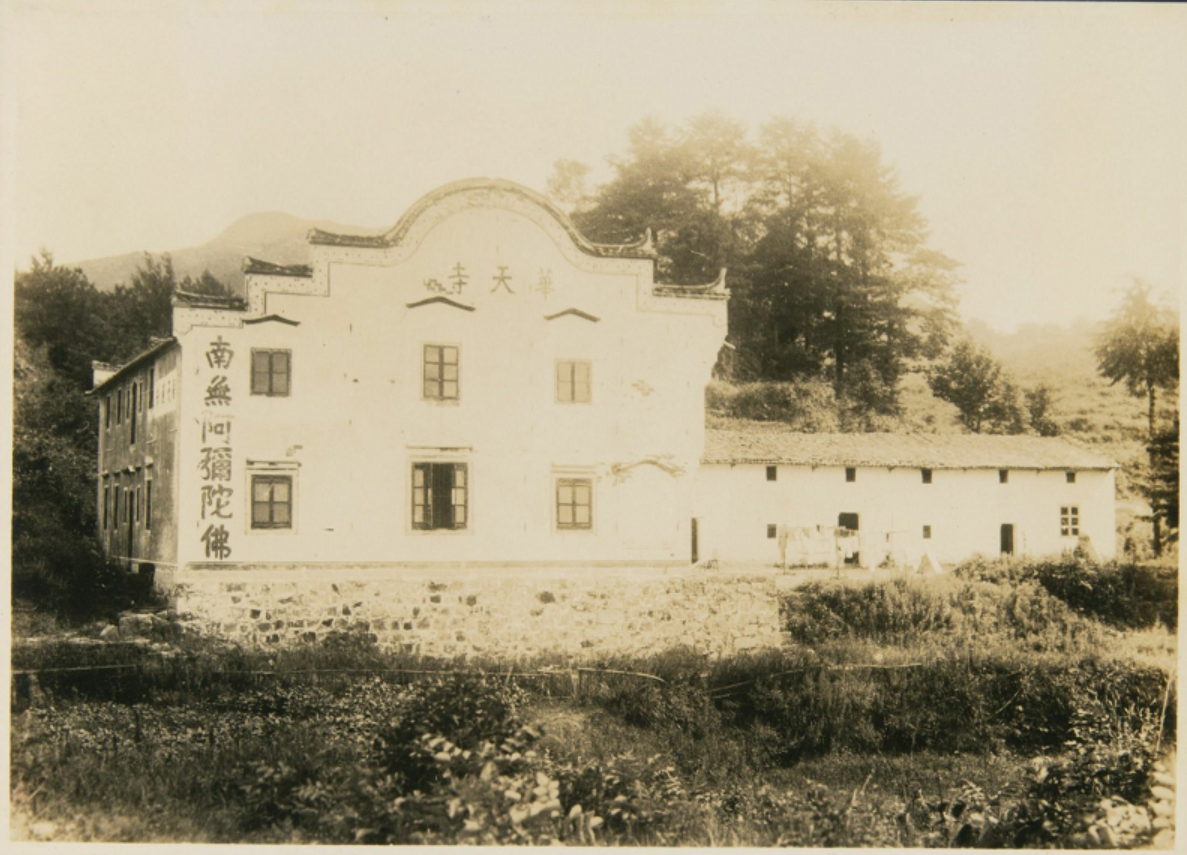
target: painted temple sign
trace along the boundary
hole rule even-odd
[[[205,408],[200,418],[200,441],[198,464],[200,479],[200,528],[205,525],[200,537],[206,559],[225,560],[232,556],[231,533],[227,523],[233,519],[232,496],[233,461],[232,442],[232,393],[230,371],[235,355],[233,348],[219,335],[205,353],[207,371],[204,399]]]

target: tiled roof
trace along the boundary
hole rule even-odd
[[[230,296],[221,296],[201,294],[175,289],[173,299],[174,303],[196,308],[228,309],[242,311],[246,309],[246,303],[242,298]]]
[[[172,337],[161,338],[157,337],[151,337],[151,345],[122,365],[114,369],[114,373],[109,377],[93,387],[89,394],[93,394],[110,385],[152,358],[176,345],[176,339]]]
[[[282,265],[246,256],[242,263],[242,269],[245,274],[274,275],[308,278],[312,276],[312,268],[308,265]]]
[[[792,464],[822,466],[916,467],[942,469],[987,468],[1026,469],[1113,469],[1118,465],[1109,458],[1062,438],[963,434],[820,433],[810,434],[776,430],[710,430],[706,432],[704,463],[739,463]]]

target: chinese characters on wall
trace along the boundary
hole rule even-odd
[[[231,433],[232,421],[228,411],[233,399],[228,373],[234,358],[234,350],[220,335],[211,344],[205,355],[209,371],[203,400],[207,408],[201,418],[198,468],[200,476],[200,517],[206,528],[200,536],[207,559],[225,560],[231,556],[230,532],[226,523],[234,517],[230,501],[234,491],[232,485],[232,456]]]
[[[448,274],[442,277],[428,277],[423,280],[423,286],[429,292],[442,295],[462,296],[470,280],[470,274],[467,269],[461,262],[457,262],[450,270]],[[493,284],[488,292],[514,295],[518,292],[512,286],[516,279],[510,265],[496,265],[490,279]],[[545,300],[555,291],[551,268],[541,268],[535,285],[530,287],[530,291],[542,294]]]

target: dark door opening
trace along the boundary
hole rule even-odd
[[[1001,524],[1000,547],[1002,555],[1010,555],[1014,554],[1014,528],[1013,524]]]
[[[696,564],[699,560],[698,537],[698,518],[692,518],[690,530],[691,532],[691,563]]]
[[[839,532],[839,534],[853,533],[855,535],[859,530],[859,515],[856,513],[840,513],[838,517],[838,528],[847,530],[847,532]],[[845,555],[843,560],[846,565],[860,565],[860,553],[855,549],[850,553]]]

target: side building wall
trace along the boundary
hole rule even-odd
[[[99,448],[97,488],[98,535],[108,555],[135,570],[145,563],[168,575],[176,565],[178,521],[176,506],[181,352],[174,346],[147,360],[99,391]]]
[[[931,483],[924,483],[920,469],[856,467],[856,481],[847,482],[845,467],[778,465],[775,481],[767,480],[766,464],[702,464],[698,475],[694,503],[698,526],[700,558],[778,564],[780,555],[777,527],[795,529],[836,528],[843,513],[858,515],[858,546],[861,566],[877,566],[889,557],[898,563],[915,565],[927,551],[943,562],[959,562],[978,554],[995,557],[1001,554],[1003,525],[1013,525],[1014,554],[1036,556],[1057,554],[1076,547],[1079,537],[1061,534],[1061,509],[1078,508],[1079,534],[1088,535],[1101,559],[1115,556],[1114,474],[1110,471],[1077,471],[1075,483],[1068,483],[1066,471],[1009,470],[1007,483],[1001,483],[998,469],[933,470]],[[808,550],[789,548],[789,558],[799,551],[808,551],[816,563],[833,564],[836,555],[826,536],[811,538],[802,531]],[[776,536],[771,538],[769,526],[775,526]]]

